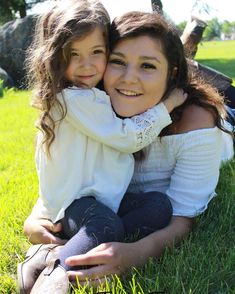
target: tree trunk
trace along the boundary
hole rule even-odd
[[[24,18],[25,17],[27,13],[26,12],[26,4],[21,4],[23,5],[19,7],[19,13],[21,18]]]
[[[21,1],[24,2],[18,6],[18,10],[21,18],[24,18],[27,14],[26,5],[26,1],[25,0]]]

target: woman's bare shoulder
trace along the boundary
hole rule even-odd
[[[211,112],[208,110],[204,108],[197,105],[188,105],[184,110],[181,119],[176,123],[175,124],[174,129],[176,134],[184,133],[187,132],[200,129],[212,128],[215,127],[215,123],[214,118]]]

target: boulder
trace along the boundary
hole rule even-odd
[[[9,88],[14,87],[14,82],[13,80],[8,74],[5,70],[0,67],[0,80],[4,81],[3,82],[2,86],[4,87],[8,87]]]
[[[11,21],[0,27],[0,67],[5,70],[8,74],[14,81],[16,87],[20,88],[25,87],[24,81],[25,73],[24,63],[25,61],[25,54],[28,47],[31,43],[37,17],[38,16],[33,15],[29,15],[24,18]]]

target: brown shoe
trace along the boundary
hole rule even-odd
[[[56,262],[55,261],[52,265],[47,267],[42,271],[34,285],[32,289],[31,294],[68,294],[69,288],[69,281],[66,270],[62,267]]]
[[[35,282],[40,274],[49,263],[52,260],[56,260],[60,246],[61,245],[51,244],[40,244],[31,246],[26,254],[26,259],[22,263],[18,264],[17,271],[18,281],[18,285],[20,294],[29,294]]]

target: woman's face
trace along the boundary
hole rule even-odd
[[[129,117],[143,112],[160,102],[162,97],[165,92],[168,72],[168,63],[162,51],[162,47],[160,42],[148,36],[141,36],[135,38],[127,39],[119,42],[110,55],[109,60],[104,77],[104,86],[106,91],[109,95],[114,109],[117,114],[123,117]]]

